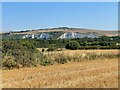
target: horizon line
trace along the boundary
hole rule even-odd
[[[105,31],[120,31],[117,29],[100,29],[90,28],[76,27],[70,27],[62,26],[64,27],[60,26],[62,27],[51,27],[41,28],[31,29],[33,28],[29,29],[20,29],[5,31],[7,30],[2,30],[0,33],[13,32],[17,32],[31,30],[29,31],[36,30],[36,31],[39,30],[43,30],[54,29],[67,28],[77,29],[81,29],[86,30],[84,29],[88,30],[92,30]]]

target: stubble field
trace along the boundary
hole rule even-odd
[[[100,60],[102,59],[95,60],[91,60],[79,62],[71,62],[63,64],[57,64],[50,66],[41,66],[29,68],[24,68],[9,70],[3,70],[2,72],[3,78],[3,87],[6,88],[117,88],[118,86],[118,60],[117,58],[115,59],[110,59]],[[63,51],[66,52],[72,53],[77,52],[79,53],[86,52],[112,53],[118,53],[118,50],[86,50],[82,51],[80,50],[72,51],[66,50],[68,51]]]

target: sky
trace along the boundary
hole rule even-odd
[[[3,2],[2,5],[2,29],[4,32],[9,31],[17,31],[33,29],[47,28],[58,27],[70,27],[94,29],[103,30],[117,30],[118,28],[118,3],[116,2]]]

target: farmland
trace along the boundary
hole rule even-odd
[[[21,69],[4,70],[2,71],[3,77],[3,87],[6,88],[117,88],[118,86],[118,59],[114,57],[115,58],[105,58],[103,59],[99,58],[95,60],[86,60],[79,62],[70,62],[63,64],[56,64],[48,66],[41,66],[26,68],[28,67],[20,68]],[[118,50],[65,50],[61,52],[64,53],[66,53],[70,55],[81,54],[83,55],[87,53],[107,54],[118,54]],[[53,54],[57,56],[60,52],[56,51],[58,52],[52,52],[51,55]]]
[[[117,18],[118,4],[116,3],[104,3],[102,2],[93,4],[95,3],[90,2],[90,4],[84,2],[80,3],[76,2],[65,2],[61,2],[57,3],[58,2],[33,2],[35,3],[29,2],[18,2],[20,3],[15,2],[11,3],[7,2],[1,3],[2,11],[2,32],[0,32],[0,57],[1,55],[0,62],[1,65],[0,70],[0,88],[7,89],[23,89],[21,90],[28,89],[39,88],[43,89],[48,88],[80,88],[102,88],[100,89],[109,88],[115,88],[115,89],[119,88],[118,77],[120,73],[118,72],[119,70],[118,58],[120,58],[120,36],[118,28]]]
[[[118,53],[119,47],[116,43],[120,39],[115,37],[114,44],[113,41],[110,43],[102,42],[101,44],[102,38],[100,38],[100,41],[95,43],[89,42],[84,43],[81,41],[79,41],[83,39],[73,40],[61,40],[64,42],[62,42],[58,40],[30,40],[26,39],[20,40],[2,40],[2,48],[1,46],[2,54],[2,59],[3,57],[2,64],[3,68],[2,73],[2,85],[0,85],[0,87],[2,86],[5,88],[117,88],[118,86],[118,59],[120,56]],[[83,41],[85,42],[87,38],[85,39],[84,37]],[[64,45],[60,47],[56,47],[60,45]],[[103,39],[105,41],[107,37]],[[51,46],[48,46],[52,44],[55,44]],[[47,47],[44,45],[48,45]],[[83,43],[83,47],[82,44]]]

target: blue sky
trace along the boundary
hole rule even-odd
[[[118,28],[118,3],[116,2],[75,2],[77,3],[69,2],[35,2],[37,3],[29,2],[3,2],[2,5],[2,21],[3,27],[2,25],[3,31],[6,31],[20,30],[33,29],[45,28],[58,27],[64,27],[62,26],[73,27],[86,28],[104,30],[117,30]]]

